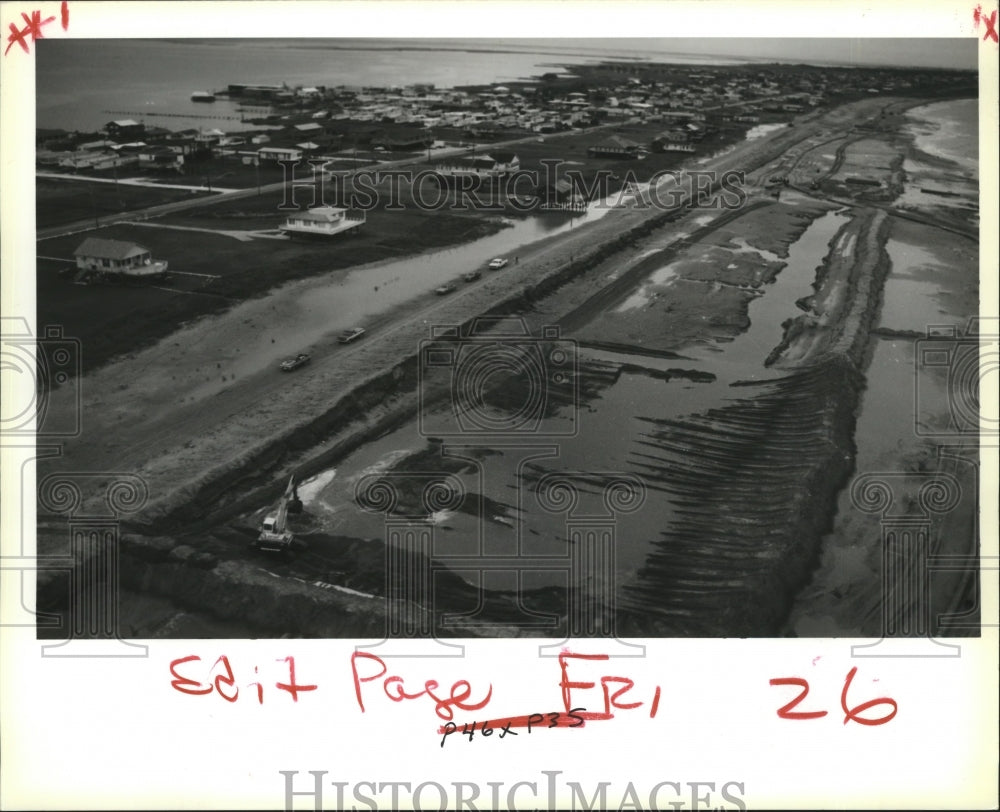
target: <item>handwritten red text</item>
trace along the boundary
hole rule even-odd
[[[204,676],[204,682],[179,673],[178,668],[188,663],[201,663],[201,657],[192,655],[174,660],[170,663],[171,685],[178,692],[190,695],[206,695],[214,692],[231,704],[239,698],[240,690],[228,656],[224,655],[219,657]],[[277,680],[274,684],[276,688],[289,694],[294,702],[298,702],[299,692],[317,691],[318,685],[297,684],[294,657],[289,656],[275,661],[286,664],[288,677],[287,681]],[[246,688],[254,688],[258,703],[264,704],[264,684],[258,680],[240,686]],[[258,666],[254,665],[253,671],[256,676],[259,672]],[[189,666],[184,669],[190,674],[194,666]]]
[[[898,706],[894,699],[887,697],[881,697],[867,701],[852,707],[848,703],[848,693],[858,669],[854,666],[847,674],[841,694],[841,707],[844,712],[844,725],[852,721],[862,725],[875,726],[887,723],[897,714]],[[790,720],[804,720],[820,718],[826,716],[828,712],[824,710],[800,711],[793,710],[808,696],[809,688],[808,681],[798,676],[770,679],[770,686],[792,685],[802,690],[786,704],[776,711],[779,718]],[[891,710],[883,716],[871,718],[863,716],[861,714],[880,705],[890,706]]]
[[[19,30],[13,22],[9,26],[9,34],[7,40],[7,46],[4,52],[5,57],[15,43],[26,53],[30,53],[29,42],[33,43],[44,37],[42,29],[47,25],[55,21],[56,17],[50,16],[44,19],[41,18],[41,11],[35,10],[29,15],[22,12],[21,16],[24,22],[24,27]],[[63,0],[61,7],[61,23],[63,30],[67,30],[69,23],[69,10],[67,1]]]

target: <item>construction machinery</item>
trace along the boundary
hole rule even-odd
[[[267,514],[264,519],[255,546],[261,550],[276,552],[288,552],[292,549],[294,535],[288,526],[288,519],[289,513],[297,513],[302,511],[302,503],[298,496],[293,476],[292,476],[274,511]]]

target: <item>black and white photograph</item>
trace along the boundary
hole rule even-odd
[[[962,6],[963,24],[920,33],[790,34],[760,23],[749,36],[636,24],[642,13],[620,3],[629,31],[547,27],[575,4],[484,3],[474,25],[435,25],[451,8],[429,1],[419,29],[401,34],[388,9],[410,16],[418,3],[288,4],[296,32],[241,3],[165,4],[190,20],[189,35],[145,25],[138,4],[119,4],[128,22],[99,35],[83,3],[4,3],[5,74],[32,68],[16,131],[5,105],[5,187],[4,242],[35,265],[8,273],[3,307],[4,625],[28,638],[38,660],[104,668],[142,658],[158,671],[157,714],[232,713],[304,713],[330,695],[305,653],[333,643],[350,703],[336,718],[385,718],[421,706],[428,755],[516,752],[518,742],[478,741],[496,730],[525,739],[541,725],[608,729],[617,715],[654,723],[681,700],[662,675],[669,652],[737,651],[765,693],[732,693],[787,728],[867,737],[861,750],[916,723],[893,670],[910,663],[972,662],[996,630],[996,467],[997,440],[996,161],[995,76],[984,85],[983,51],[996,60],[996,11]],[[402,798],[354,775],[313,777],[337,759],[267,764],[273,808],[546,808],[744,808],[784,802],[821,809],[794,787],[756,794],[725,758],[717,772],[643,784],[585,781],[532,767],[538,794],[485,787],[475,806],[457,783]],[[461,671],[466,649],[552,657],[545,701],[507,710],[498,684]],[[386,17],[386,28],[329,25],[341,4]],[[233,31],[198,23],[200,7],[233,16]],[[661,682],[633,676],[617,657],[639,657]],[[791,657],[767,672],[753,641]],[[839,797],[843,808],[880,802],[871,793]],[[720,664],[705,686],[740,672]],[[32,186],[12,204],[12,185]]]
[[[68,376],[39,429],[74,431],[60,456],[39,462],[38,551],[53,556],[113,557],[91,546],[75,551],[65,527],[114,500],[119,637],[404,636],[802,637],[978,634],[977,525],[979,343],[995,326],[979,321],[978,109],[975,40],[536,40],[155,40],[41,41],[37,44],[36,195],[38,325],[56,325],[49,368]],[[66,572],[40,578],[39,599],[47,617],[69,612]],[[943,559],[963,559],[965,568],[933,568]]]

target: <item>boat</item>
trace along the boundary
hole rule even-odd
[[[215,96],[213,93],[204,91],[197,91],[191,94],[191,101],[209,103],[215,101]]]

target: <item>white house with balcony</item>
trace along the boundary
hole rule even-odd
[[[364,210],[354,210],[330,206],[322,206],[295,212],[289,215],[281,229],[284,233],[330,237],[356,231],[366,222],[366,214]]]

